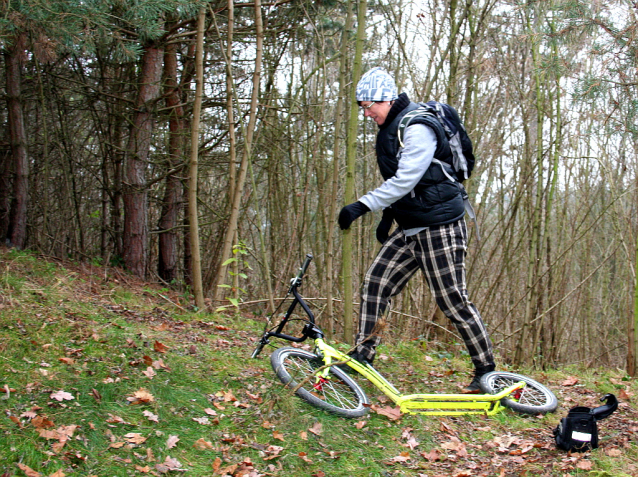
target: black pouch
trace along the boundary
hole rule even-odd
[[[553,430],[557,446],[561,449],[568,451],[583,452],[594,449],[598,447],[598,432],[597,421],[604,419],[613,413],[618,408],[618,402],[616,398],[613,394],[607,394],[600,401],[606,401],[605,405],[595,408],[591,408],[579,406],[571,409],[566,417],[561,419],[560,424]]]

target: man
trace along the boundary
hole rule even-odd
[[[417,116],[404,131],[404,149],[400,148],[397,132],[401,117],[419,106],[411,101],[405,93],[398,95],[393,77],[378,66],[365,73],[357,85],[356,98],[366,117],[373,119],[379,127],[376,144],[377,161],[384,181],[382,185],[340,210],[339,225],[342,230],[349,228],[353,221],[367,212],[383,209],[383,217],[377,229],[377,237],[382,247],[366,274],[362,285],[359,327],[353,358],[371,364],[375,355],[375,348],[381,341],[375,326],[395,295],[400,292],[417,270],[422,270],[438,306],[453,323],[464,340],[475,368],[473,381],[462,391],[466,393],[480,393],[479,377],[495,369],[491,342],[479,312],[468,297],[465,280],[465,263],[467,232],[465,221],[464,190],[461,184],[453,180],[452,155],[445,132],[434,116]],[[388,237],[394,219],[399,227]]]

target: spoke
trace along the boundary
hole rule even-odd
[[[296,369],[295,375],[294,380],[301,383],[305,378],[310,378],[308,388],[319,397],[326,402],[342,408],[356,409],[358,406],[358,400],[356,395],[351,391],[349,387],[340,383],[335,375],[331,374],[331,379],[324,379],[318,387],[313,381],[313,377],[315,369],[308,360],[303,359],[287,358],[288,367]]]

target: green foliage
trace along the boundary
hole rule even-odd
[[[26,31],[32,33],[36,54],[45,47],[42,42],[46,41],[46,47],[65,52],[101,51],[109,54],[117,61],[131,61],[140,56],[146,43],[157,40],[166,35],[165,22],[169,15],[179,19],[190,19],[195,17],[199,8],[208,4],[202,0],[139,0],[132,2],[124,2],[120,0],[93,0],[81,2],[69,0],[27,0],[3,2],[0,8],[0,42],[6,44],[12,42],[15,34],[21,31]]]
[[[245,242],[241,241],[237,244],[233,245],[232,252],[235,256],[230,258],[223,262],[222,266],[228,266],[235,263],[240,271],[236,271],[229,269],[229,276],[244,279],[244,280],[248,278],[247,274],[240,270],[247,269],[252,270],[248,262],[241,257],[250,254]],[[238,308],[240,301],[240,296],[247,294],[246,290],[240,287],[236,287],[226,284],[220,284],[219,287],[233,291],[236,296],[227,296],[226,298],[234,307]],[[223,311],[228,308],[224,306],[220,306],[216,311]]]

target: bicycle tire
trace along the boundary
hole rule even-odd
[[[515,399],[505,398],[500,401],[503,405],[517,412],[527,414],[545,414],[555,411],[558,406],[558,400],[551,390],[534,380],[525,376],[515,373],[495,371],[488,373],[481,377],[479,385],[482,391],[489,394],[495,394],[501,390],[514,384],[520,381],[526,382],[526,386],[516,395]]]
[[[369,402],[365,393],[358,384],[345,373],[336,367],[330,367],[329,379],[315,384],[314,371],[324,365],[323,360],[316,355],[310,352],[290,347],[284,347],[274,351],[271,356],[271,365],[279,378],[289,389],[294,389],[301,383],[296,392],[299,397],[315,407],[346,418],[357,418],[366,414],[370,409],[366,406]]]

